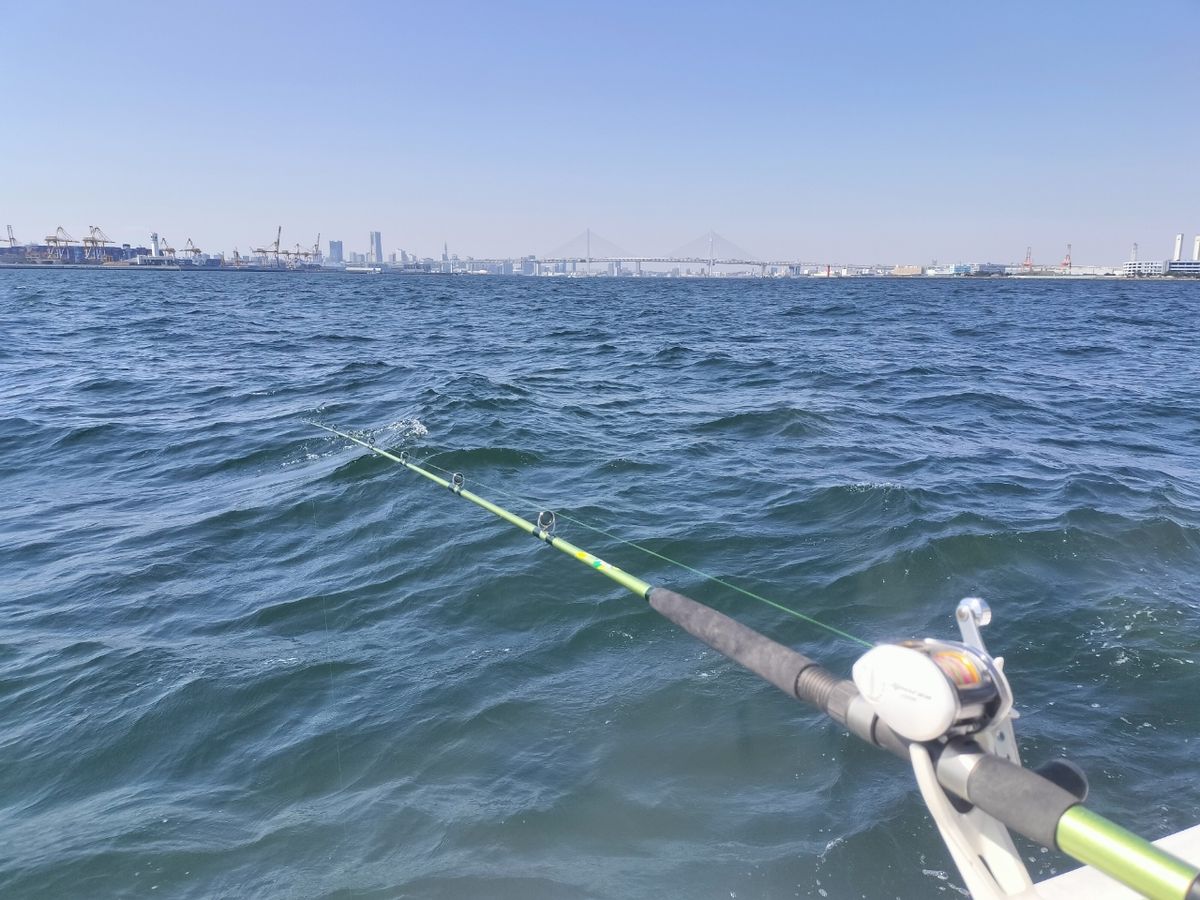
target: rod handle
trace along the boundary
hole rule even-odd
[[[828,713],[831,695],[842,680],[808,657],[770,639],[729,617],[683,595],[656,586],[648,592],[647,600],[656,611],[701,641],[795,698],[811,703]]]

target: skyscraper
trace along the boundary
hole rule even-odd
[[[370,234],[370,261],[378,264],[384,261],[382,246],[381,233],[373,230]]]
[[[328,245],[329,247],[329,261],[335,263],[341,263],[344,261],[343,256],[343,241],[330,241]]]

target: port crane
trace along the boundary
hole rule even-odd
[[[281,254],[280,245],[282,226],[278,226],[276,238],[274,242],[270,247],[252,248],[252,252],[254,253],[273,257],[275,265],[279,266],[279,259]],[[288,252],[284,251],[285,255]]]
[[[48,256],[53,259],[63,259],[66,253],[67,248],[72,244],[78,242],[68,234],[61,225],[56,230],[55,234],[47,236],[45,242],[49,249]]]
[[[291,254],[293,258],[303,263],[307,263],[314,259],[318,252],[319,244],[319,234],[317,240],[311,249],[302,247],[299,243],[296,244]]]
[[[7,225],[7,240],[10,248],[14,248],[20,245],[15,236],[11,225]]]
[[[102,262],[106,255],[105,246],[114,242],[104,233],[100,227],[92,225],[89,229],[89,235],[81,240],[84,247],[84,258]]]
[[[189,237],[186,242],[185,246],[182,251],[183,253],[190,254],[193,262],[198,262],[202,253],[201,249],[196,247],[190,237]]]
[[[320,233],[311,249],[305,248],[298,242],[290,249],[282,249],[278,247],[279,241],[278,233],[276,243],[270,248],[259,248],[253,252],[273,255],[278,266],[280,256],[284,257],[285,265],[291,267],[305,264],[313,260],[320,260]]]
[[[174,259],[176,256],[176,249],[169,244],[169,243],[165,236],[161,238],[160,252],[162,256]]]

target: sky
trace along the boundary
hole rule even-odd
[[[120,242],[145,243],[153,229],[179,247],[189,238],[207,252],[265,246],[282,224],[284,246],[342,239],[348,250],[366,251],[369,230],[382,231],[384,249],[439,256],[443,242],[463,257],[547,254],[587,228],[631,254],[662,255],[712,230],[760,258],[853,263],[1016,262],[1032,247],[1035,262],[1057,263],[1071,242],[1075,264],[1118,264],[1138,241],[1141,258],[1168,258],[1176,232],[1200,233],[1200,0],[1009,2],[569,2],[360,2],[25,3],[5,3],[0,53],[6,88],[0,116],[0,218],[22,241],[38,241],[61,225],[77,239],[95,224]]]

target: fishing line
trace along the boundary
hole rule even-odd
[[[721,586],[765,604],[805,622],[823,629],[840,637],[870,648],[873,644],[778,602],[732,583],[720,577],[708,573],[602,528],[556,510],[555,516],[675,566]],[[544,506],[539,502],[535,502],[499,487],[473,478],[476,483],[487,490],[535,507]],[[426,459],[420,465],[449,475],[454,474]]]
[[[844,639],[868,648],[873,647],[872,643],[769,598],[682,562],[636,542],[624,538],[610,531],[564,513],[554,512],[555,517],[566,521],[627,546],[768,606]],[[309,423],[337,435],[348,438],[375,453],[391,460],[435,470],[453,478],[461,476],[424,459],[421,463],[412,463],[398,458],[367,440],[362,440],[316,422]],[[542,505],[498,486],[473,479],[475,483],[486,490],[529,506],[544,508],[552,504]]]
[[[981,601],[963,600],[955,610],[964,642],[910,641],[873,647],[855,663],[854,680],[841,678],[816,661],[689,597],[650,583],[554,534],[555,514],[544,507],[533,522],[467,488],[464,476],[431,463],[412,463],[406,450],[395,454],[351,434],[313,422],[317,426],[372,451],[485,510],[626,588],[683,630],[796,699],[810,703],[859,738],[910,761],[924,800],[968,885],[977,897],[1010,896],[1009,885],[1026,894],[1031,883],[1006,827],[1046,847],[1060,850],[1154,900],[1200,899],[1200,870],[1084,807],[1086,781],[1076,769],[1068,780],[1021,767],[1010,722],[1012,694],[998,662],[987,653],[978,629],[991,618]],[[866,642],[807,615],[571,516],[564,519],[858,643]],[[970,820],[956,812],[950,794],[974,806],[981,816]],[[492,489],[523,504],[529,501],[500,487]]]

